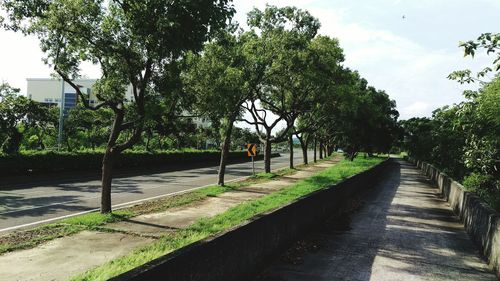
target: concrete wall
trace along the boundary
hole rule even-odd
[[[362,189],[373,186],[377,177],[390,165],[398,165],[388,160],[371,169],[351,177],[327,189],[315,192],[276,210],[259,216],[230,230],[215,237],[201,241],[162,257],[110,280],[173,280],[177,281],[190,280],[218,281],[231,280],[244,280],[261,268],[277,253],[281,251],[326,219],[355,193]]]
[[[460,218],[464,224],[465,228],[474,242],[479,246],[482,253],[488,261],[490,266],[500,278],[500,214],[491,208],[476,195],[466,191],[462,185],[426,162],[411,160],[414,163],[428,176],[436,183],[443,196],[449,203],[454,211]]]

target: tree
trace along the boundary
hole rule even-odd
[[[56,142],[56,131],[58,126],[59,120],[59,114],[60,110],[57,106],[53,106],[41,104],[36,103],[36,104],[28,114],[28,125],[25,129],[24,134],[30,137],[33,142],[31,148],[45,150],[47,144],[54,146]]]
[[[482,70],[477,73],[475,77],[471,76],[472,74],[471,70],[460,70],[452,72],[448,77],[449,79],[458,81],[460,84],[467,83],[472,83],[477,81],[484,82],[480,80],[490,72],[496,72],[500,71],[500,33],[483,33],[475,40],[471,40],[464,42],[459,42],[459,47],[462,47],[464,50],[464,56],[469,56],[474,57],[477,50],[482,49],[486,50],[487,55],[496,53],[496,57],[493,62],[493,69],[490,67],[486,67]]]
[[[221,136],[222,142],[220,163],[219,168],[218,185],[224,185],[224,179],[227,160],[231,144],[231,138],[235,121],[241,116],[243,110],[242,105],[246,100],[250,99],[254,91],[260,80],[259,77],[255,77],[256,73],[251,65],[243,54],[243,48],[246,37],[243,35],[233,35],[231,30],[220,33],[218,37],[213,41],[206,45],[201,56],[192,55],[189,60],[189,66],[184,76],[188,90],[196,94],[197,99],[196,106],[200,115],[208,116],[212,121],[221,125]]]
[[[343,82],[343,75],[344,70],[341,65],[344,59],[343,52],[339,45],[338,40],[325,36],[318,36],[311,41],[311,43],[308,48],[311,55],[310,64],[308,68],[301,70],[302,73],[307,73],[304,78],[308,82],[298,86],[306,89],[307,93],[306,99],[303,100],[293,109],[300,114],[298,120],[293,129],[293,133],[297,136],[302,149],[304,164],[308,164],[308,157],[307,150],[310,142],[319,126],[325,126],[324,122],[328,116],[332,114],[333,108],[328,108],[328,104],[334,103],[339,99],[336,96],[336,90]],[[307,88],[307,84],[312,85]],[[327,108],[329,110],[321,110]]]
[[[465,144],[463,150],[463,157],[465,166],[469,169],[471,173],[468,177],[475,178],[474,186],[470,184],[473,188],[478,193],[497,208],[500,208],[500,101],[500,77],[498,77],[476,92],[467,92],[468,101],[459,105],[457,117],[459,125],[463,131],[462,135],[465,135]]]
[[[500,78],[495,78],[491,83],[487,83],[478,91],[465,91],[467,100],[457,105],[443,107],[434,111],[432,119],[424,118],[413,118],[402,122],[402,126],[405,130],[405,139],[404,144],[412,157],[432,163],[456,179],[462,182],[467,189],[475,192],[495,208],[500,209],[500,117]]]
[[[233,150],[239,150],[246,149],[246,144],[251,143],[257,143],[261,140],[259,140],[259,136],[254,132],[247,128],[244,128],[234,127],[231,138],[232,146],[231,146]]]
[[[73,87],[82,101],[87,107],[91,107],[86,97],[72,81],[78,76],[80,62],[90,61],[99,65],[103,73],[93,89],[100,103],[94,109],[105,107],[110,108],[115,114],[103,160],[102,179],[101,213],[111,212],[111,185],[113,166],[118,154],[131,147],[141,139],[147,110],[146,106],[154,89],[165,95],[169,94],[168,82],[163,80],[162,87],[158,87],[155,78],[163,79],[169,76],[163,72],[170,72],[169,66],[174,63],[188,50],[199,50],[210,34],[225,26],[227,19],[234,13],[227,0],[179,1],[174,2],[158,0],[144,1],[125,0],[121,1],[79,0],[4,0],[1,5],[8,14],[8,28],[39,36],[42,49],[46,55],[45,61],[69,84]],[[133,96],[131,101],[125,101],[125,93],[128,86],[132,88]],[[123,131],[130,131],[129,137],[125,139],[121,138]],[[133,111],[132,119],[125,119],[128,111]]]
[[[246,44],[246,54],[249,60],[262,67],[257,68],[262,79],[251,100],[244,105],[245,109],[251,114],[253,120],[243,120],[254,126],[264,147],[264,154],[265,172],[271,172],[271,147],[272,143],[285,141],[289,135],[289,131],[300,114],[299,108],[303,105],[309,94],[309,87],[317,87],[309,80],[305,79],[305,74],[301,72],[310,65],[308,46],[311,40],[315,37],[320,25],[318,20],[305,11],[292,7],[278,8],[274,6],[267,6],[264,11],[255,9],[248,14],[248,23],[251,29],[249,33],[250,40]],[[285,129],[273,136],[273,131],[282,120],[286,124]],[[271,113],[277,117],[271,119]]]
[[[72,150],[71,141],[75,142],[78,146],[85,147],[89,147],[93,150],[106,143],[106,137],[109,133],[109,126],[113,119],[113,112],[109,109],[101,108],[97,110],[90,110],[78,103],[77,107],[70,109],[67,116],[65,128],[65,133],[68,150]]]
[[[12,87],[4,81],[0,86],[0,128],[3,133],[3,137],[4,139],[1,144],[1,148],[4,153],[11,154],[15,154],[19,152],[25,129],[31,125],[41,121],[48,115],[48,108],[43,107],[41,104],[31,100],[19,94],[20,90]]]
[[[497,53],[493,63],[493,68],[487,67],[477,73],[476,77],[472,77],[472,72],[468,70],[455,71],[448,76],[449,79],[456,80],[460,83],[468,83],[479,82],[482,87],[477,91],[465,91],[464,95],[469,101],[459,104],[456,119],[462,131],[461,138],[465,138],[464,153],[463,157],[465,166],[470,172],[464,179],[464,187],[476,192],[496,209],[500,209],[500,141],[500,121],[498,116],[500,116],[499,91],[500,79],[498,75],[500,68],[500,33],[483,33],[475,40],[461,42],[459,46],[464,49],[464,56],[474,56],[477,51],[482,49],[486,50],[487,55]],[[490,83],[483,80],[489,72],[495,72],[496,76]]]

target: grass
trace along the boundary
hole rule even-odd
[[[383,158],[358,158],[351,162],[344,160],[338,164],[319,173],[311,177],[298,182],[290,187],[254,200],[243,203],[213,217],[201,219],[189,227],[166,235],[159,240],[142,248],[136,250],[125,256],[116,259],[100,266],[85,273],[76,276],[71,280],[106,280],[188,245],[195,242],[216,234],[233,227],[259,214],[265,213],[298,199],[317,190],[323,189],[348,177],[361,172],[383,161]],[[269,175],[259,175],[259,177],[269,177]]]
[[[224,186],[209,186],[193,191],[173,196],[165,197],[161,199],[149,201],[108,214],[102,214],[95,212],[76,216],[53,223],[27,230],[15,232],[5,236],[0,236],[0,254],[13,251],[35,247],[45,242],[58,238],[75,234],[85,230],[102,230],[101,227],[108,223],[118,222],[135,216],[152,213],[162,212],[172,208],[189,205],[201,201],[208,197],[215,197],[225,192],[245,187],[255,183],[264,182],[286,175],[294,173],[297,170],[289,169],[281,169],[272,173],[260,173],[245,180],[231,183]]]
[[[57,238],[74,234],[84,230],[88,230],[95,229],[100,226],[105,224],[122,220],[133,216],[133,213],[127,210],[120,210],[110,214],[103,215],[99,213],[90,213],[62,220],[56,223],[46,225],[25,231],[15,233],[11,235],[0,237],[0,254],[3,253],[21,249],[32,248],[44,242]]]

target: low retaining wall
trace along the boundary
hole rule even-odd
[[[200,280],[207,281],[244,280],[266,265],[268,261],[281,251],[326,219],[335,211],[350,197],[361,189],[372,186],[378,176],[390,165],[398,165],[388,160],[369,170],[349,178],[329,188],[315,192],[276,210],[256,217],[245,223],[214,237],[198,242],[148,263],[133,270],[116,277],[110,280],[163,280],[188,281]]]
[[[410,159],[419,168],[432,180],[436,183],[442,195],[449,203],[454,211],[459,217],[464,224],[466,230],[474,242],[479,246],[482,253],[487,259],[490,265],[500,279],[500,214],[490,207],[476,195],[466,191],[462,185],[440,171],[432,165],[422,161],[417,161]]]

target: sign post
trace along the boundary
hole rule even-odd
[[[61,77],[62,85],[61,91],[60,106],[59,118],[58,135],[58,150],[61,150],[63,137],[63,130],[64,116],[65,96],[65,82]]]
[[[252,171],[254,176],[255,174],[255,169],[254,156],[258,155],[257,154],[257,145],[255,144],[247,144],[247,155],[252,158]]]

